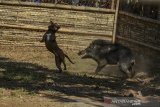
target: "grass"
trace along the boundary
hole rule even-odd
[[[42,51],[46,49],[39,47],[40,48],[34,47],[8,47],[4,46],[1,51],[0,56],[0,98],[4,98],[8,95],[8,102],[10,98],[21,98],[25,100],[23,101],[29,102],[29,98],[33,100],[32,97],[36,98],[37,101],[42,97],[47,99],[51,99],[58,102],[73,102],[77,98],[85,98],[94,99],[94,101],[103,101],[103,96],[124,96],[122,90],[132,89],[139,90],[139,89],[143,90],[145,86],[143,86],[138,83],[132,82],[127,82],[125,86],[118,77],[116,78],[103,73],[96,75],[94,73],[95,68],[96,64],[93,60],[81,60],[77,55],[75,51],[74,53],[69,50],[64,50],[76,64],[72,64],[66,60],[66,64],[69,71],[65,71],[62,73],[56,73],[57,70],[55,66],[54,59],[53,55],[47,51]],[[147,95],[159,95],[159,90],[153,89],[155,90],[151,92],[147,92],[146,96]],[[107,70],[108,74],[114,74],[112,68]],[[145,88],[150,89],[149,85],[146,85]],[[51,104],[47,103],[46,105]],[[155,84],[158,85],[160,84]],[[66,97],[63,96],[68,96]]]

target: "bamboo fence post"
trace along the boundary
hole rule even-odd
[[[115,0],[112,0],[111,9],[114,9],[115,7],[114,8],[115,4]]]
[[[115,43],[116,34],[117,28],[117,23],[118,17],[119,5],[119,0],[117,0],[116,7],[115,16],[114,25],[113,34],[112,43]]]

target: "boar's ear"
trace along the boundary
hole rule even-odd
[[[99,45],[93,45],[93,48],[96,49],[101,49],[101,46]]]
[[[109,46],[102,48],[102,51],[101,49],[102,53],[108,53],[112,51],[112,52],[118,50],[118,47],[114,46]]]
[[[104,54],[109,53],[111,51],[111,47],[105,47],[101,48],[101,51],[100,52]]]

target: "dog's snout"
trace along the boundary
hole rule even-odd
[[[60,26],[58,24],[57,28],[60,29]]]
[[[80,51],[76,54],[81,55],[81,51]]]

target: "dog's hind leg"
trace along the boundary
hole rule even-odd
[[[62,72],[61,63],[61,59],[60,58],[56,56],[55,58],[56,66],[59,70],[59,72]]]
[[[63,59],[64,70],[67,70],[66,65],[64,60]]]

